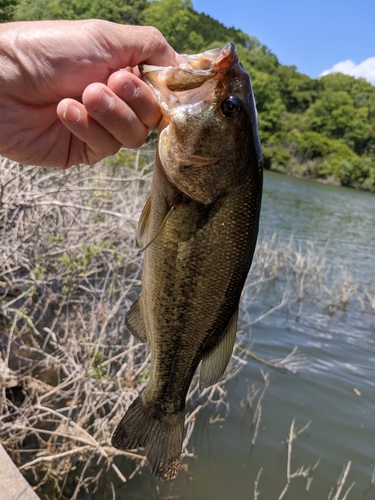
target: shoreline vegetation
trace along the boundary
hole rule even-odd
[[[131,336],[124,326],[125,313],[139,292],[142,258],[135,240],[137,222],[150,188],[155,150],[155,144],[147,144],[138,150],[122,150],[115,156],[92,167],[77,166],[65,171],[20,165],[5,158],[0,158],[0,422],[0,438],[4,447],[41,498],[101,498],[101,492],[131,487],[132,480],[143,473],[149,484],[153,483],[141,451],[123,452],[114,449],[110,444],[111,435],[126,409],[147,383],[150,355],[149,348]],[[232,360],[222,382],[200,393],[195,377],[188,397],[182,473],[189,477],[189,463],[196,458],[189,442],[197,419],[206,418],[209,425],[220,425],[230,410],[225,385],[247,362],[263,362],[250,351],[250,327],[274,311],[282,309],[297,320],[305,314],[304,301],[313,301],[325,321],[344,310],[351,301],[363,310],[374,310],[375,299],[368,291],[359,289],[344,269],[330,269],[322,251],[318,251],[312,244],[283,239],[280,235],[263,234],[260,238],[241,304],[240,327]],[[270,380],[265,373],[264,386],[252,387],[246,404],[253,415],[252,430],[255,445],[261,417],[261,404]],[[302,354],[295,350],[284,359],[272,360],[268,368],[298,371],[305,361]],[[254,304],[265,294],[267,288],[267,308],[258,319],[253,317]],[[294,477],[289,465],[285,492]]]
[[[115,157],[91,167],[76,167],[63,171],[20,165],[5,158],[0,159],[0,438],[4,447],[41,498],[76,498],[99,491],[112,491],[142,473],[146,464],[142,453],[118,451],[111,446],[111,437],[125,410],[143,389],[148,379],[150,354],[148,345],[140,343],[125,329],[125,315],[140,289],[142,256],[135,240],[137,222],[150,189],[155,147],[146,147],[135,151],[122,151]],[[183,457],[194,457],[189,441],[198,413],[207,406],[218,416],[227,410],[225,384],[241,367],[241,363],[231,363],[225,378],[218,384],[198,394],[197,377],[188,396]]]
[[[237,29],[227,27],[206,14],[195,11],[191,0],[105,0],[93,0],[89,3],[82,0],[41,0],[37,2],[26,0],[12,0],[3,6],[0,1],[0,21],[23,20],[99,18],[126,24],[152,25],[158,28],[178,53],[196,53],[224,45],[230,40],[235,41],[241,62],[250,73],[259,117],[259,129],[263,150],[265,168],[288,174],[368,191],[375,192],[375,87],[364,80],[337,73],[314,79],[297,71],[296,66],[287,66],[280,64],[276,55],[256,38]]]

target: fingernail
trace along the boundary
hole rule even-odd
[[[110,110],[113,106],[114,100],[114,98],[105,91],[103,90],[99,96],[97,103],[94,109],[95,112],[100,113],[105,113]]]
[[[81,114],[81,111],[79,107],[78,107],[74,104],[71,103],[67,105],[65,110],[64,117],[67,121],[72,122],[78,122],[80,118]]]
[[[132,80],[129,80],[123,87],[121,91],[121,97],[125,102],[129,102],[133,100],[137,94],[138,90],[138,88]]]

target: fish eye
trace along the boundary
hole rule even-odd
[[[244,106],[242,100],[237,96],[229,96],[228,98],[224,100],[221,104],[221,110],[224,115],[225,116],[229,118],[237,118],[239,115]]]

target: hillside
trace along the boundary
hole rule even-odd
[[[259,116],[259,126],[265,161],[265,168],[300,176],[305,176],[352,187],[375,191],[375,88],[364,80],[339,74],[328,75],[319,79],[312,79],[298,72],[294,66],[282,66],[275,55],[257,39],[233,28],[229,28],[207,15],[196,13],[190,0],[94,0],[42,0],[35,2],[28,0],[0,1],[0,20],[102,18],[121,23],[153,25],[159,28],[174,48],[180,53],[193,53],[225,44],[229,40],[235,40],[242,63],[251,75]]]

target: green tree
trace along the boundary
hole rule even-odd
[[[232,40],[249,50],[255,43],[260,44],[256,39],[250,37],[241,31],[233,28],[228,28],[208,15],[194,11],[191,0],[155,0],[148,3],[147,7],[142,13],[141,18],[142,24],[155,26],[160,30],[175,50],[181,53],[192,53],[222,46]]]
[[[197,49],[190,46],[202,41],[194,33],[194,29],[197,19],[197,14],[193,12],[192,2],[189,0],[157,0],[148,4],[147,8],[142,13],[141,18],[142,24],[154,26],[160,30],[168,41],[174,48],[177,52],[187,52],[189,48]]]
[[[17,4],[17,0],[0,0],[0,22],[4,22],[11,21],[13,18],[14,11],[15,7]]]
[[[14,19],[19,20],[63,19],[81,19],[90,18],[103,19],[115,22],[127,24],[140,24],[140,12],[146,8],[147,0],[40,0],[36,3],[35,0],[20,0],[15,12]]]
[[[282,130],[282,116],[286,111],[285,106],[282,101],[279,89],[278,80],[276,76],[260,71],[256,71],[255,69],[251,72],[252,78],[252,84],[259,116],[259,125],[261,140],[266,143],[271,140],[274,142],[276,134]]]
[[[313,80],[307,76],[297,72],[295,66],[287,66],[279,65],[277,69],[277,73],[279,84],[279,88],[282,99],[288,112],[296,113],[297,112],[303,112],[313,103],[317,96],[319,84],[317,80]]]
[[[222,46],[231,40],[236,43],[240,60],[251,76],[258,111],[259,127],[266,165],[281,171],[316,177],[333,178],[341,184],[359,186],[375,190],[375,88],[363,79],[358,79],[338,73],[325,76],[319,79],[312,79],[298,72],[295,66],[283,66],[271,51],[257,39],[232,27],[227,27],[207,14],[194,11],[192,0],[0,0],[0,22],[13,18],[17,20],[38,19],[67,19],[100,18],[121,23],[151,25],[156,26],[179,53],[195,53]]]
[[[344,139],[351,148],[358,153],[362,154],[366,148],[368,142],[374,140],[371,123],[369,121],[369,109],[364,106],[359,108],[355,106],[355,102],[346,90],[335,91],[328,89],[322,92],[314,103],[309,108],[306,113],[305,122],[305,127],[310,130],[319,131],[323,133],[328,137],[335,139]]]

